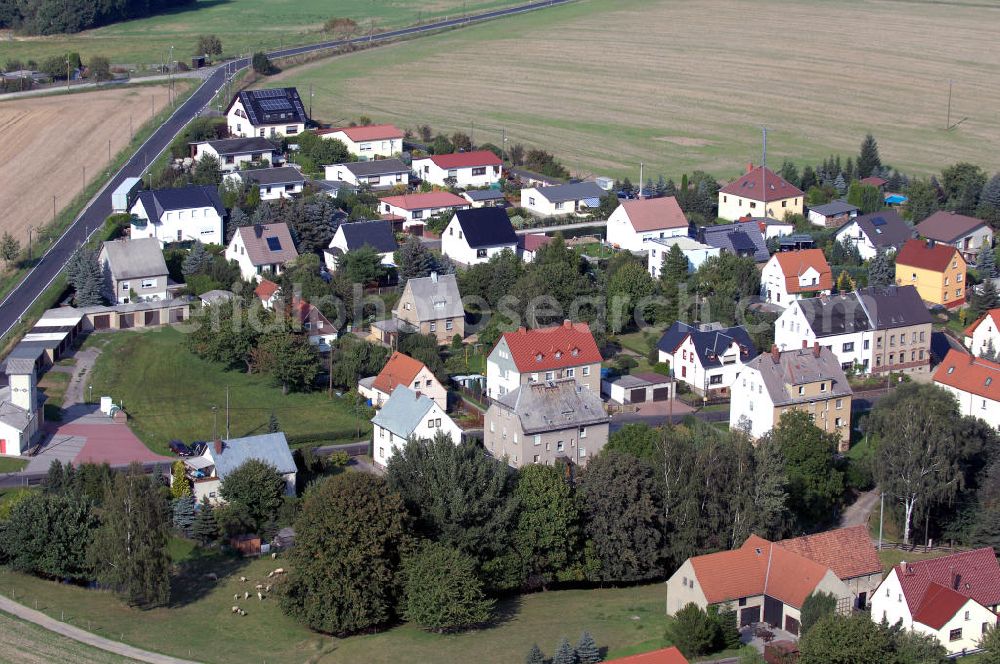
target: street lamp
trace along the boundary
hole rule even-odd
[[[93,399],[92,395],[93,389],[93,385],[91,384],[88,386],[89,390],[89,394],[88,403],[93,403]]]
[[[70,82],[71,78],[70,73],[70,63],[68,59],[67,60],[66,58],[65,63],[67,67],[67,90],[71,89],[70,88]]]

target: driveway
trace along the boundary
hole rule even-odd
[[[633,423],[642,423],[654,427],[660,426],[668,422],[678,423],[695,410],[677,399],[657,402],[649,402],[638,404],[636,412],[617,413],[613,415],[610,425],[611,433],[620,429],[626,424]]]
[[[843,528],[860,525],[867,525],[872,511],[879,500],[880,494],[878,488],[860,493],[854,503],[849,506],[844,510],[841,520],[840,527]]]

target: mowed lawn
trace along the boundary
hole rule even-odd
[[[124,404],[133,432],[156,453],[168,453],[168,443],[172,438],[187,442],[211,439],[217,421],[219,435],[225,436],[226,418],[226,391],[228,386],[231,438],[266,433],[271,414],[275,414],[281,429],[293,440],[309,437],[309,442],[324,443],[353,442],[368,435],[370,423],[355,414],[345,399],[329,399],[325,391],[285,395],[264,375],[225,370],[219,365],[200,359],[187,349],[185,335],[171,327],[147,332],[121,332],[92,335],[86,343],[103,348],[92,375],[94,400],[106,395]]]
[[[108,56],[116,64],[159,64],[167,60],[170,47],[174,47],[174,59],[188,62],[193,54],[198,34],[216,34],[222,41],[225,54],[245,53],[249,50],[275,50],[280,47],[328,40],[332,37],[322,31],[325,22],[332,17],[348,17],[358,22],[360,32],[366,33],[373,28],[377,31],[453,16],[519,4],[517,0],[365,0],[200,0],[192,6],[146,18],[110,25],[76,34],[44,37],[15,37],[2,43],[3,58],[40,59],[67,51],[78,51],[84,59],[96,55]]]
[[[265,575],[277,566],[288,566],[286,559],[253,561],[235,560],[207,561],[194,568],[188,580],[174,582],[173,607],[146,611],[128,609],[109,593],[46,581],[0,568],[0,591],[19,600],[57,618],[63,615],[72,624],[145,649],[214,664],[240,664],[250,661],[295,664],[306,661],[316,664],[365,663],[421,664],[428,661],[444,664],[508,664],[521,661],[536,641],[550,657],[563,635],[575,643],[584,629],[592,632],[599,646],[613,654],[661,647],[667,623],[664,613],[665,588],[661,583],[633,588],[554,591],[530,595],[504,603],[495,626],[461,634],[442,635],[427,633],[406,624],[380,633],[339,639],[312,633],[281,613],[278,600],[272,595],[259,602],[253,594],[256,582],[272,583]],[[240,594],[235,603],[248,612],[245,618],[231,614],[235,592]],[[211,570],[219,575],[218,583],[205,580],[203,575]],[[252,592],[250,600],[242,600],[244,590]],[[249,578],[247,585],[237,580],[241,575]]]
[[[6,613],[0,613],[0,662],[25,664],[128,664],[137,661],[100,650],[56,634],[36,625],[26,622]]]
[[[320,121],[337,122],[363,115],[412,129],[425,122],[441,133],[473,132],[475,141],[499,144],[505,127],[509,142],[549,149],[577,175],[600,174],[638,179],[640,161],[645,163],[645,175],[674,177],[701,168],[720,178],[734,177],[749,162],[761,160],[761,125],[768,126],[768,164],[778,164],[788,156],[802,165],[816,163],[832,153],[855,157],[866,131],[877,136],[883,161],[917,174],[928,174],[957,161],[971,161],[992,172],[1000,167],[1000,87],[989,84],[1000,66],[1000,43],[993,28],[1000,22],[1000,5],[970,0],[943,3],[918,0],[821,2],[817,0],[629,0],[582,0],[569,5],[290,69],[257,85],[293,85],[314,92],[314,114]],[[964,121],[952,131],[946,131],[949,78],[954,81],[950,122]]]

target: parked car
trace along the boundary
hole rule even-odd
[[[194,450],[179,440],[170,440],[169,445],[172,452],[182,457],[189,457],[195,455]]]

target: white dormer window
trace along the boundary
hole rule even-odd
[[[556,359],[561,359],[562,355],[561,351],[556,351],[555,356]]]
[[[537,362],[541,362],[543,357],[541,353],[537,353],[535,357],[535,361]]]

